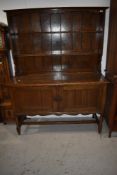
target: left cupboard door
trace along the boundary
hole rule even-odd
[[[21,86],[23,87],[13,87],[11,91],[12,93],[13,106],[15,114],[28,115],[49,114],[54,112],[55,110],[55,106],[53,100],[56,92],[56,88],[47,86],[40,87],[32,86],[33,87],[27,86],[29,87],[25,86],[26,87]]]

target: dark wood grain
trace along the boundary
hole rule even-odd
[[[98,68],[101,66],[99,59],[101,60],[103,38],[104,20],[104,8],[97,9],[99,8],[92,9],[94,8],[64,8],[62,9],[58,9],[54,10],[54,9],[23,10],[13,11],[7,12],[8,16],[8,20],[10,28],[10,32],[12,43],[13,54],[14,56],[16,68],[16,75],[24,75],[31,73],[40,73],[40,66],[36,69],[33,63],[36,58],[36,66],[42,62],[41,67],[42,70],[47,71],[44,66],[48,67],[48,62],[47,60],[44,62],[47,56],[58,58],[63,59],[64,56],[71,55],[71,59],[76,61],[82,59],[83,56],[87,63],[86,68],[90,67],[90,62],[88,56],[90,57],[93,56],[92,66]],[[60,60],[57,66],[65,67],[69,67],[70,71],[74,72],[74,67],[72,70],[72,66],[69,65],[69,62],[66,62],[65,65],[60,64]],[[56,71],[53,63],[53,59],[50,59],[50,63],[51,71]],[[82,64],[80,65],[81,60],[78,63],[77,71],[80,71],[82,68]],[[30,69],[26,67],[30,64],[31,65]],[[94,64],[96,60],[97,64]],[[89,71],[93,71],[91,68]]]
[[[113,78],[114,75],[117,75],[117,67],[116,69],[117,61],[116,47],[117,37],[117,24],[116,20],[117,16],[117,2],[116,0],[112,0],[111,3],[110,12],[110,16],[109,31],[108,47],[107,52],[107,69],[106,67],[107,75],[108,77]]]
[[[116,22],[117,14],[117,1],[115,0],[111,0],[110,15],[109,32],[108,42],[107,57],[106,74],[107,79],[111,82],[110,83],[108,86],[107,91],[107,97],[105,109],[105,116],[109,129],[109,137],[111,137],[112,130],[113,131],[117,131],[117,119],[116,121],[117,115],[117,80],[117,50],[116,46],[117,40],[117,20]]]
[[[7,84],[10,80],[10,71],[8,63],[7,46],[6,35],[7,37],[8,30],[6,25],[2,24],[0,24],[0,32],[2,33],[2,37],[3,43],[2,47],[0,47],[0,121],[2,121],[5,125],[9,120],[10,122],[14,120],[14,117],[12,109],[12,104],[10,96],[9,88],[4,85]]]
[[[6,86],[10,88],[12,96],[13,109],[16,116],[17,130],[19,135],[20,133],[22,123],[28,124],[26,121],[24,122],[25,115],[34,115],[39,114],[43,115],[50,114],[54,114],[58,115],[63,114],[80,114],[78,113],[87,114],[91,113],[93,114],[100,113],[99,122],[95,121],[98,125],[98,131],[101,133],[105,100],[106,86],[107,82],[101,74],[101,61],[103,46],[104,19],[105,17],[105,8],[100,8],[54,8],[32,9],[13,10],[7,11],[7,15],[9,26],[9,30],[11,45],[16,71],[16,75]],[[91,121],[85,121],[85,123],[94,123],[95,118]],[[70,122],[74,124],[74,121]]]

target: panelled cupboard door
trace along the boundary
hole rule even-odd
[[[105,87],[101,85],[89,85],[83,84],[85,85],[73,85],[63,86],[61,91],[62,95],[61,94],[62,98],[60,108],[61,112],[66,112],[73,113],[71,112],[82,113],[101,113],[103,110],[104,102],[103,104],[104,99],[104,95]]]
[[[34,86],[36,87],[15,87],[12,92],[13,100],[14,104],[13,104],[15,112],[15,114],[20,114],[33,115],[42,114],[46,112],[46,113],[48,112],[49,113],[54,112],[54,106],[53,102],[54,94],[55,92],[54,87],[38,87]]]

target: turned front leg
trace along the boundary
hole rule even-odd
[[[21,134],[21,130],[22,120],[21,116],[16,116],[16,129],[19,136]]]
[[[103,114],[100,114],[99,122],[98,127],[98,132],[101,133],[102,132],[102,128],[103,118]]]

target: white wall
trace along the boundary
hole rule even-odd
[[[109,22],[109,15],[110,9],[107,9],[106,12],[105,21],[105,25],[104,38],[103,51],[102,57],[101,70],[103,75],[105,75],[106,62],[107,50],[108,36]]]
[[[28,8],[32,8],[49,7],[66,7],[70,6],[75,7],[83,7],[81,6],[89,7],[87,6],[94,7],[98,6],[109,7],[110,5],[110,0],[0,0],[0,22],[8,23],[7,22],[7,21],[5,13],[4,14],[3,10],[12,9]],[[104,40],[104,46],[102,60],[102,73],[104,74],[105,65],[106,61],[106,56],[107,44],[108,28],[109,14],[109,10],[107,10],[106,13],[105,31]]]
[[[7,23],[6,16],[4,12],[3,11],[3,10],[12,9],[28,8],[32,8],[49,7],[59,7],[63,6],[61,7],[70,6],[79,6],[77,7],[86,6],[104,6],[109,7],[110,3],[110,0],[0,0],[0,21],[3,22]]]

